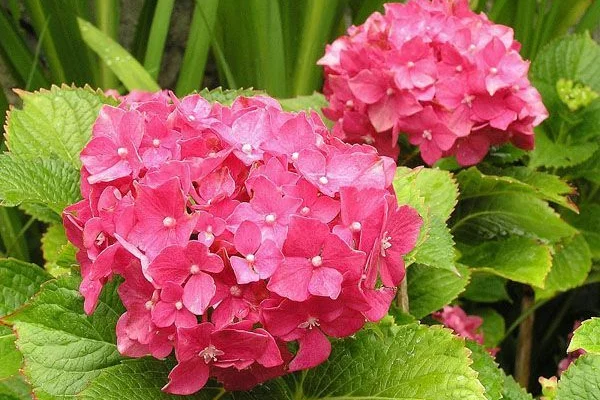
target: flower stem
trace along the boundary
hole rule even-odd
[[[521,311],[522,314],[527,314],[527,317],[519,324],[519,332],[517,346],[515,365],[515,377],[522,387],[527,388],[530,380],[531,364],[531,357],[534,321],[535,312],[527,312],[534,307],[534,298],[530,287],[525,287],[521,305],[522,310]]]
[[[406,278],[401,281],[397,297],[397,304],[398,306],[402,311],[403,312],[407,314],[409,313],[409,302],[407,284],[407,280]]]

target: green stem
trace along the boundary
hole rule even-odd
[[[515,379],[526,389],[528,388],[531,372],[531,358],[533,339],[534,317],[535,316],[534,299],[531,288],[525,286],[524,290],[525,292],[522,299],[522,313],[528,315],[521,322],[519,326],[519,334],[517,344],[515,364]]]
[[[409,312],[409,302],[407,282],[406,276],[401,282],[400,285],[397,298],[398,306],[402,312],[408,314]]]
[[[534,312],[539,308],[549,301],[551,299],[545,299],[535,303],[534,305],[523,312],[511,325],[506,331],[500,342],[504,341],[521,323],[524,320],[529,317],[530,314]]]
[[[540,343],[540,348],[542,349],[546,347],[551,339],[554,337],[554,334],[565,315],[569,309],[575,297],[575,293],[573,291],[563,303],[558,313],[553,313],[552,323],[546,328],[546,332]]]

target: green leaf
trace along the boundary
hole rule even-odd
[[[512,235],[530,237],[553,242],[575,234],[576,230],[564,221],[560,217],[544,200],[540,199],[541,194],[529,185],[510,177],[486,175],[474,168],[460,172],[457,177],[460,185],[460,202],[453,218],[452,232],[462,241],[473,242]]]
[[[471,358],[473,361],[471,368],[478,372],[478,380],[481,382],[485,389],[485,397],[489,400],[498,400],[502,399],[502,393],[504,382],[504,374],[495,361],[484,347],[472,341],[466,340],[466,347],[472,351]]]
[[[161,89],[145,69],[120,45],[89,22],[81,18],[77,18],[81,35],[84,41],[102,60],[113,72],[125,86],[129,90],[142,90],[154,92]]]
[[[295,98],[278,99],[284,111],[296,112],[301,111],[309,110],[313,110],[321,114],[321,108],[327,107],[328,103],[323,94],[315,92],[311,95],[307,95],[294,97]]]
[[[471,314],[478,315],[483,319],[483,323],[481,327],[484,337],[484,346],[487,348],[494,348],[498,346],[504,337],[505,333],[505,320],[498,312],[491,308],[481,308],[472,311]]]
[[[61,87],[54,86],[49,90],[42,89],[38,92],[31,93],[21,91],[17,92],[23,101],[23,109],[14,109],[9,113],[6,130],[7,146],[11,153],[24,159],[57,157],[79,171],[80,165],[79,154],[84,146],[89,141],[92,132],[91,128],[98,115],[99,110],[103,104],[115,104],[116,100],[105,96],[100,92],[95,92],[89,88],[73,88],[65,86]]]
[[[527,167],[512,166],[512,167],[494,170],[500,175],[513,178],[527,185],[531,188],[532,192],[536,194],[538,198],[549,201],[575,211],[578,209],[568,197],[576,194],[576,190],[558,176],[543,172],[537,171]]]
[[[0,201],[3,206],[14,206],[23,203],[40,203],[46,206],[59,215],[66,206],[80,200],[79,178],[79,172],[67,163],[57,159],[46,159],[38,158],[26,159],[6,154],[0,156]]]
[[[207,88],[203,89],[198,93],[208,101],[212,103],[216,102],[225,105],[231,105],[236,98],[240,96],[249,97],[260,95],[264,95],[265,93],[261,91],[252,88],[242,89],[244,88],[232,90],[228,89],[223,89],[222,86],[211,90]]]
[[[78,291],[79,279],[74,277],[64,277],[54,281],[49,281],[36,296],[16,313],[7,318],[7,322],[12,323],[17,335],[17,346],[24,356],[24,372],[37,394],[61,398],[79,393],[92,379],[100,375],[101,371],[120,362],[121,358],[116,346],[115,327],[117,319],[124,312],[116,290],[117,283],[113,281],[105,286],[94,314],[88,317],[83,312],[83,300]]]
[[[600,396],[600,355],[587,354],[577,359],[561,376],[558,386],[556,400],[597,400]]]
[[[530,158],[529,167],[534,168],[544,167],[551,168],[562,168],[569,167],[580,164],[591,158],[593,154],[597,151],[599,147],[597,143],[588,141],[571,143],[567,145],[561,142],[556,142],[548,137],[548,132],[542,127],[536,130],[536,147],[530,154]]]
[[[414,324],[382,327],[383,338],[371,330],[358,332],[354,337],[335,343],[329,360],[317,368],[269,382],[248,393],[235,394],[235,399],[275,400],[310,399],[355,399],[386,400],[390,399],[411,400],[435,400],[439,399],[452,400],[478,400],[485,399],[483,385],[476,379],[477,373],[468,367],[471,363],[463,341],[440,326],[429,327]]]
[[[469,270],[465,267],[459,264],[458,267],[459,274],[449,271],[417,264],[413,264],[408,268],[407,273],[408,293],[410,302],[409,307],[410,313],[417,318],[420,319],[434,311],[438,310],[452,301],[464,290],[469,281]]]
[[[45,261],[45,269],[54,276],[57,276],[66,273],[68,273],[73,265],[77,265],[77,261],[75,257],[76,249],[67,240],[63,226],[59,224],[55,224],[50,226],[42,237],[42,250]]]
[[[471,301],[487,303],[492,303],[506,300],[510,301],[511,299],[506,290],[506,279],[492,274],[474,271],[471,275],[471,280],[465,291],[461,296]]]
[[[0,380],[0,399],[5,400],[32,400],[31,390],[30,386],[26,383],[22,377],[18,375],[16,375],[4,380]]]
[[[399,204],[408,204],[417,210],[423,219],[423,225],[419,239],[413,251],[408,255],[407,259],[421,264],[456,272],[455,261],[456,257],[453,238],[445,223],[457,203],[458,188],[450,173],[437,169],[420,168],[412,170],[405,167],[398,167],[393,183],[396,192]]]
[[[504,240],[486,242],[477,246],[464,248],[460,262],[478,271],[488,272],[515,281],[539,287],[544,287],[545,278],[550,270],[552,263],[550,248],[545,245],[540,245],[537,241],[520,237],[514,237]]]
[[[25,202],[20,204],[19,208],[29,215],[40,221],[51,224],[58,224],[62,223],[61,216],[47,206],[43,204],[35,203],[29,203]]]
[[[10,328],[0,325],[0,380],[8,378],[19,373],[19,369],[21,366],[22,360],[22,356],[15,347],[15,336]]]
[[[596,184],[600,184],[600,151],[596,151],[593,155],[589,156],[589,158],[584,162],[575,166],[561,171],[564,175],[570,179],[574,179],[581,178],[585,179]]]
[[[504,400],[533,400],[533,397],[528,393],[516,382],[512,376],[506,376],[504,379],[504,384],[503,391],[502,395]]]
[[[131,400],[179,400],[192,399],[197,400],[230,399],[227,395],[223,397],[216,397],[224,391],[217,386],[211,387],[210,383],[194,396],[180,396],[170,395],[160,390],[166,384],[168,375],[171,365],[167,361],[148,358],[139,359],[125,360],[121,364],[107,368],[85,388],[82,392],[77,395],[77,399],[88,400],[120,400],[124,399]]]
[[[600,204],[586,204],[581,206],[579,214],[568,212],[564,213],[563,217],[572,225],[580,231],[587,242],[593,258],[597,260],[600,259],[600,232],[598,228],[600,225]]]
[[[600,354],[600,318],[592,318],[585,321],[575,330],[569,346],[567,352],[572,352],[581,349],[585,350],[587,353]]]
[[[592,264],[590,248],[581,234],[579,234],[556,246],[552,262],[552,267],[546,278],[544,285],[544,289],[536,289],[536,299],[548,298],[554,296],[557,292],[561,292],[578,287],[584,283],[591,269]]]
[[[0,317],[4,316],[14,311],[23,304],[38,291],[42,283],[50,279],[50,276],[41,268],[36,265],[9,258],[10,259],[0,259]]]

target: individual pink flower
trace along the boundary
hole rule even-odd
[[[194,326],[197,322],[196,316],[184,306],[183,301],[184,289],[179,285],[172,282],[168,282],[161,286],[160,298],[152,309],[152,321],[159,327],[169,327],[173,324],[178,327],[189,327]]]
[[[484,339],[483,334],[480,330],[483,320],[481,317],[477,316],[467,315],[465,311],[459,306],[445,306],[442,310],[432,314],[433,318],[454,331],[459,336],[476,342],[482,345],[484,344]]]

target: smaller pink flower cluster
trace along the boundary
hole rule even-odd
[[[453,330],[456,335],[475,342],[483,346],[484,344],[484,336],[481,327],[484,321],[481,317],[474,315],[467,315],[465,311],[459,306],[445,306],[442,310],[432,314],[432,317],[436,320],[440,322],[445,326]],[[494,357],[499,350],[498,348],[488,349],[488,352]]]
[[[403,256],[415,246],[422,219],[410,206],[398,206],[392,185],[395,169],[394,160],[379,156],[371,146],[346,144],[332,137],[316,113],[284,113],[278,103],[269,97],[238,98],[230,107],[209,103],[198,94],[179,99],[164,91],[153,96],[139,94],[127,98],[118,108],[105,106],[93,127],[93,137],[81,153],[83,200],[65,209],[64,223],[69,240],[79,249],[77,255],[83,279],[80,288],[87,314],[93,312],[103,285],[116,274],[125,278],[117,291],[127,311],[117,321],[118,350],[127,356],[166,358],[174,349],[177,363],[164,390],[180,395],[199,391],[211,376],[221,381],[228,390],[248,389],[260,382],[293,371],[314,367],[327,359],[331,349],[329,337],[343,338],[357,332],[368,321],[376,321],[386,314],[397,286],[404,277]]]
[[[573,362],[583,355],[585,355],[586,351],[582,349],[577,349],[567,354],[567,357],[562,359],[558,364],[557,376],[561,376],[563,372],[565,372]],[[581,321],[575,321],[572,331],[568,336],[569,344],[572,339],[575,330],[581,326]]]
[[[407,133],[410,144],[419,146],[423,160],[430,165],[441,158],[454,155],[460,165],[473,165],[482,160],[491,146],[511,142],[518,147],[530,150],[534,145],[533,127],[541,123],[548,115],[539,94],[527,79],[529,64],[517,53],[521,45],[513,39],[513,30],[506,26],[491,23],[484,14],[477,15],[469,9],[467,0],[411,0],[404,4],[385,4],[385,15],[373,13],[363,25],[350,27],[347,34],[326,47],[326,55],[317,62],[325,67],[325,93],[331,104],[323,112],[336,123],[333,133],[349,142],[373,144],[382,154],[397,157],[399,150],[397,144],[400,133]]]

